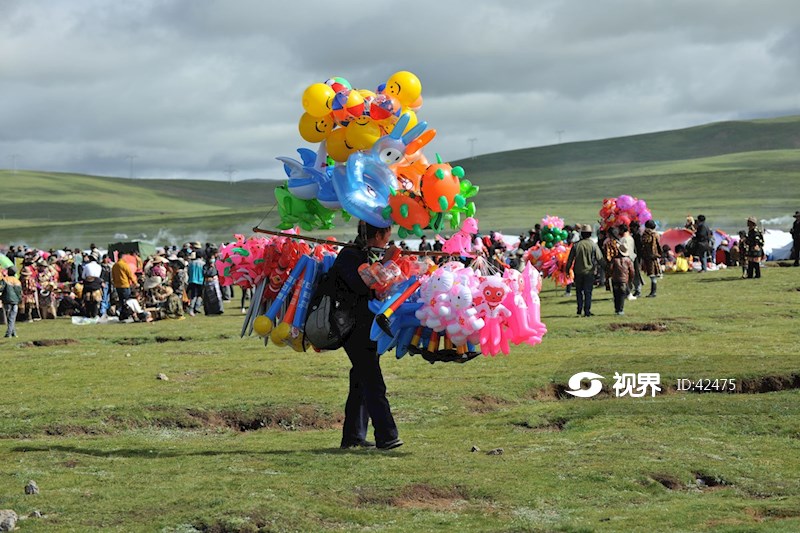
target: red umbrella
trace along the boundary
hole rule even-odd
[[[673,228],[664,232],[660,237],[660,241],[661,245],[668,245],[673,251],[677,245],[686,244],[691,239],[694,234],[692,231],[684,228]]]

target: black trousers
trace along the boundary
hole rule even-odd
[[[577,314],[581,314],[583,312],[586,316],[590,315],[591,310],[594,275],[592,272],[581,274],[575,274],[573,284],[576,291],[577,309]]]
[[[359,320],[354,330],[343,346],[351,362],[349,392],[345,406],[345,418],[343,426],[342,444],[347,445],[366,440],[369,419],[372,419],[376,443],[380,445],[398,437],[398,431],[386,395],[386,388],[379,362],[376,343],[369,339],[369,330],[373,320]]]
[[[116,290],[118,297],[119,320],[125,320],[131,316],[131,312],[129,308],[126,304],[127,299],[129,299],[131,295],[131,288],[117,288]]]
[[[624,307],[625,301],[629,293],[628,284],[624,284],[616,282],[612,282],[612,286],[615,310],[615,312],[624,312]]]
[[[758,258],[749,258],[748,262],[747,271],[747,278],[761,278],[760,266],[760,262]]]

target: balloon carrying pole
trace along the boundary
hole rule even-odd
[[[289,233],[264,229],[257,226],[251,229],[253,232],[282,237],[286,237],[298,240],[302,240],[320,244],[344,247],[357,247],[356,244],[338,241],[331,239],[321,239]],[[402,255],[431,256],[437,256],[458,257],[460,254],[440,251],[418,251],[402,250],[398,253]]]

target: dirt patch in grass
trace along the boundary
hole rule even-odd
[[[342,418],[341,414],[333,415],[311,405],[298,405],[289,407],[264,406],[246,410],[229,409],[215,410],[188,409],[174,410],[165,410],[161,408],[151,408],[152,415],[143,420],[131,421],[135,427],[150,427],[176,429],[214,429],[225,428],[243,432],[265,429],[301,430],[334,428],[341,424]]]
[[[61,424],[55,424],[44,427],[44,433],[49,436],[74,436],[97,435],[103,435],[108,433],[108,428],[105,428],[100,425]]]
[[[190,337],[186,337],[182,336],[174,337],[157,336],[153,338],[147,337],[127,337],[116,339],[113,342],[120,345],[138,345],[150,343],[182,342],[194,340]]]
[[[512,405],[514,402],[489,394],[479,394],[466,398],[467,406],[470,411],[477,413],[484,413],[493,412],[498,410],[505,406]]]
[[[773,507],[767,507],[763,508],[748,508],[744,510],[748,515],[757,521],[761,522],[767,520],[778,520],[795,518],[800,517],[800,510],[796,509],[789,509]]]
[[[764,376],[760,377],[743,379],[739,381],[737,388],[737,392],[752,393],[758,393],[775,392],[785,390],[796,389],[800,388],[800,373],[780,376]]]
[[[263,406],[247,410],[228,409],[214,410],[155,407],[146,408],[144,412],[139,414],[117,413],[109,414],[93,413],[91,417],[97,421],[80,424],[54,424],[44,427],[42,431],[48,436],[66,436],[107,435],[126,430],[143,429],[163,429],[192,431],[203,430],[230,430],[240,432],[256,431],[262,429],[279,429],[289,431],[328,429],[340,427],[343,420],[341,414],[332,415],[313,405],[300,405],[288,407]]]
[[[668,474],[660,473],[650,475],[650,478],[659,483],[669,490],[679,490],[684,488],[684,484],[676,477],[672,475]]]
[[[190,526],[195,530],[204,533],[255,533],[276,531],[274,520],[265,515],[265,513],[256,511],[248,514],[246,517],[230,517],[219,519],[201,519]]]
[[[526,421],[522,422],[515,422],[511,424],[514,426],[525,430],[542,431],[563,431],[565,426],[569,420],[563,417],[547,418],[539,422]]]
[[[66,338],[64,339],[51,339],[35,340],[23,343],[22,344],[23,347],[41,347],[62,346],[76,344],[80,343],[77,339]]]
[[[152,342],[152,339],[145,337],[126,337],[124,338],[114,339],[113,342],[119,345],[138,345],[147,343]]]
[[[336,427],[342,423],[342,418],[340,414],[334,415],[324,412],[318,408],[310,405],[302,405],[291,407],[265,407],[250,411],[224,410],[216,413],[228,427],[243,432],[257,430],[264,428],[291,430],[314,429],[328,429]]]
[[[698,488],[703,491],[711,491],[720,489],[730,487],[730,483],[721,477],[699,472],[694,472],[695,483]]]
[[[168,337],[156,336],[154,341],[158,343],[173,342],[180,342],[191,341],[193,338],[180,336],[176,337]]]
[[[665,322],[652,322],[650,323],[610,323],[608,328],[612,331],[617,331],[621,330],[643,332],[664,332],[668,331],[669,327]]]
[[[469,492],[463,487],[458,485],[443,487],[439,487],[424,483],[415,483],[402,487],[398,490],[389,491],[372,487],[360,487],[356,489],[357,506],[380,505],[413,509],[444,510],[451,509],[461,503],[471,500]]]

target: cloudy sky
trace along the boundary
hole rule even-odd
[[[293,156],[304,143],[297,130],[304,88],[333,76],[346,77],[354,87],[373,90],[396,70],[410,70],[422,80],[424,104],[418,115],[439,133],[425,153],[437,151],[447,160],[519,148],[645,133],[725,120],[800,114],[800,3],[795,0],[569,0],[476,1],[454,0],[348,3],[296,0],[0,0],[0,166],[142,178],[229,179],[225,169],[235,168],[234,180],[285,177],[275,156]]]

